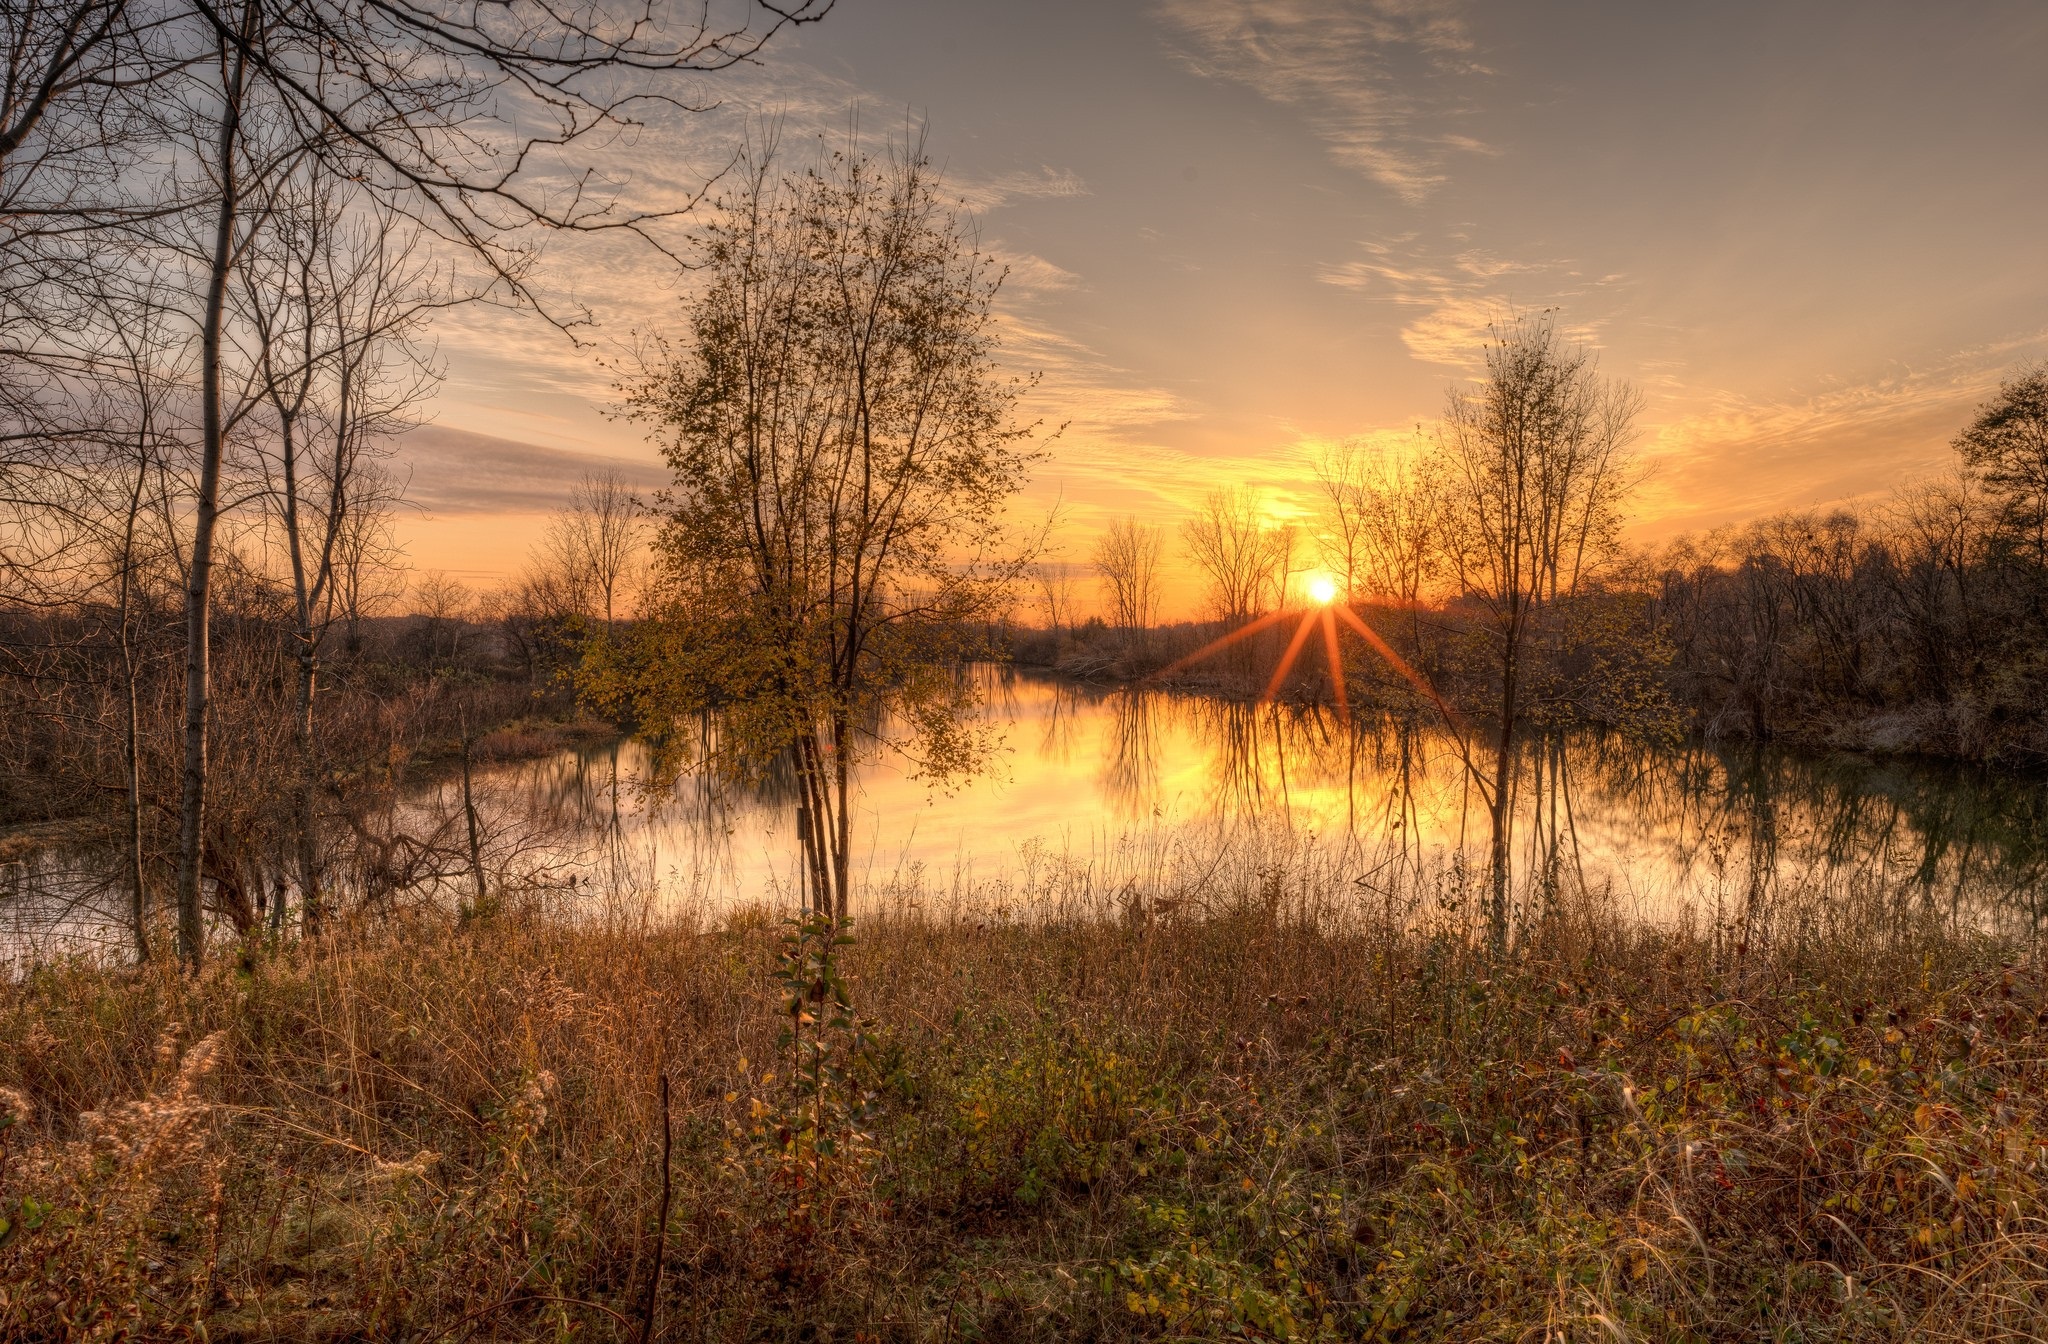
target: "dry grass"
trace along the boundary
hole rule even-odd
[[[1885,891],[1786,899],[1740,929],[1647,925],[1582,895],[1528,919],[1506,957],[1467,936],[1457,872],[1422,874],[1389,893],[1285,856],[1208,864],[1204,888],[1166,873],[1083,907],[1072,871],[1038,876],[1070,899],[1029,922],[899,902],[839,952],[854,1025],[833,1027],[835,990],[787,954],[777,922],[506,919],[461,930],[426,919],[222,964],[201,980],[55,966],[0,993],[0,1211],[0,1338],[437,1339],[639,1338],[657,1246],[665,1244],[655,1339],[2014,1339],[2039,1337],[2048,1291],[2043,1195],[2044,983],[2033,950],[1972,935]],[[672,1084],[671,1215],[660,1231],[663,1070]],[[786,1044],[790,984],[822,1057]]]

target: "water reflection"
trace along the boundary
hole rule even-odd
[[[1102,690],[1017,674],[990,676],[989,714],[1006,726],[1006,749],[989,776],[951,790],[935,789],[886,759],[864,770],[856,816],[856,862],[874,883],[909,871],[929,877],[1000,871],[1033,846],[1089,852],[1137,829],[1182,823],[1273,824],[1325,838],[1358,836],[1420,865],[1485,847],[1487,812],[1449,738],[1422,725],[1364,717],[1345,727],[1327,709],[1243,703],[1156,691]],[[2032,927],[2048,856],[2048,780],[1924,763],[1813,756],[1736,744],[1653,750],[1601,733],[1572,731],[1529,741],[1513,775],[1517,885],[1536,892],[1566,881],[1608,885],[1649,909],[1689,900],[1732,912],[1764,905],[1782,882],[1818,876],[1906,884],[1930,905],[1990,904]],[[590,831],[608,830],[671,890],[723,900],[785,897],[795,878],[790,806],[771,789],[742,792],[687,781],[672,795],[650,799],[632,785],[647,772],[643,748],[628,742],[508,768],[528,792],[562,801]]]
[[[1276,826],[1334,843],[1353,837],[1420,870],[1462,852],[1483,863],[1488,814],[1450,739],[1426,726],[1364,716],[1345,726],[1324,708],[1250,704],[1156,691],[1107,690],[989,671],[987,713],[1003,727],[1006,746],[989,775],[953,789],[937,788],[884,758],[862,771],[855,821],[855,864],[872,885],[918,881],[960,887],[1020,870],[1049,853],[1105,854],[1128,836],[1183,824]],[[1534,897],[1563,882],[1606,886],[1650,913],[1685,905],[1735,921],[1765,906],[1785,882],[1860,881],[1906,892],[1930,908],[2033,930],[2048,869],[2048,779],[1919,762],[1808,755],[1738,744],[1655,750],[1596,732],[1567,732],[1529,741],[1513,775],[1515,886]],[[753,789],[716,788],[689,778],[674,790],[651,791],[647,749],[626,740],[483,770],[480,795],[495,861],[541,885],[659,892],[672,901],[790,901],[798,882],[791,782],[771,773]],[[459,810],[458,782],[426,783],[392,802],[380,826],[394,835],[442,824]],[[0,924],[31,903],[37,872],[17,867],[5,879],[17,894],[0,894]],[[75,905],[65,907],[66,928],[81,923]]]

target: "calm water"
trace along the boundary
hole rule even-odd
[[[955,789],[936,788],[887,756],[861,770],[854,831],[856,872],[877,888],[967,891],[1051,854],[1108,868],[1120,849],[1187,828],[1287,836],[1430,864],[1458,851],[1484,853],[1487,813],[1447,737],[1369,717],[1344,728],[1328,710],[1248,705],[1154,691],[1101,691],[1018,674],[988,674],[988,717],[1004,743],[990,772]],[[2048,862],[2048,779],[1915,762],[1805,755],[1739,745],[1654,751],[1589,732],[1531,742],[1518,772],[1514,862],[1522,878],[1554,870],[1610,886],[1648,912],[1758,898],[1788,880],[1872,880],[2008,928],[2034,928]],[[492,864],[530,884],[577,892],[616,883],[710,904],[787,901],[796,887],[793,811],[787,796],[714,788],[694,778],[656,796],[645,747],[625,740],[482,770],[478,780]],[[0,947],[20,953],[59,944],[120,942],[71,874],[92,866],[71,855],[0,873]],[[386,831],[452,840],[460,793],[446,780],[422,784],[382,817]],[[438,882],[450,896],[467,892],[459,863],[444,863]]]
[[[870,882],[965,887],[1049,852],[1100,857],[1131,837],[1182,825],[1279,828],[1334,844],[1350,838],[1427,862],[1459,849],[1483,854],[1488,815],[1448,737],[1371,718],[1344,728],[1328,710],[1238,704],[1200,696],[1081,688],[1021,674],[990,677],[989,713],[1005,742],[994,770],[958,788],[938,789],[887,758],[862,770],[855,820],[855,866]],[[2048,779],[1921,763],[1816,756],[1738,746],[1653,751],[1586,732],[1530,743],[1518,774],[1514,861],[1524,877],[1553,865],[1638,898],[1644,908],[1764,893],[1792,875],[1877,879],[1944,903],[1975,903],[2031,924],[2048,861]],[[498,769],[492,784],[535,807],[559,831],[606,837],[606,853],[624,857],[673,895],[745,900],[786,898],[796,877],[792,805],[786,798],[722,791],[689,780],[666,798],[642,796],[649,763],[644,747],[627,741]]]

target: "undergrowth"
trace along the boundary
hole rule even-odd
[[[1452,902],[1300,890],[1296,874],[1270,872],[1245,890],[1027,921],[899,908],[846,934],[742,911],[715,922],[506,919],[458,928],[423,918],[337,934],[320,947],[251,948],[199,979],[71,965],[46,966],[0,993],[0,1338],[276,1339],[1063,1340],[1077,1339],[1822,1340],[2039,1338],[2048,1301],[2043,967],[2031,946],[1977,935],[1892,892],[1781,902],[1738,928],[1624,920],[1585,894],[1524,919],[1505,951],[1469,935]]]

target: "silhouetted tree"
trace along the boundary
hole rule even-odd
[[[1208,604],[1215,617],[1232,625],[1240,624],[1279,607],[1285,599],[1287,583],[1292,571],[1297,535],[1293,526],[1274,522],[1265,516],[1261,497],[1247,488],[1231,487],[1209,492],[1193,517],[1181,524],[1182,540],[1187,555],[1206,579]]]
[[[1445,524],[1441,533],[1461,600],[1477,611],[1489,685],[1477,704],[1492,722],[1495,738],[1491,776],[1474,773],[1490,813],[1495,932],[1505,931],[1514,756],[1529,713],[1540,638],[1549,636],[1554,660],[1573,637],[1553,619],[1563,601],[1577,596],[1612,554],[1623,517],[1621,505],[1632,482],[1626,454],[1640,400],[1628,385],[1599,378],[1591,352],[1564,340],[1547,313],[1498,326],[1485,352],[1486,378],[1477,390],[1453,389],[1437,433],[1435,469],[1442,483]]]
[[[1128,517],[1113,521],[1097,542],[1094,552],[1094,568],[1107,597],[1113,623],[1125,631],[1143,631],[1157,620],[1159,597],[1159,570],[1164,544],[1159,528]]]
[[[1998,397],[1980,408],[1975,417],[1953,442],[1964,464],[1975,473],[2002,507],[2002,519],[2016,544],[2027,549],[2035,565],[2048,567],[2048,361],[2026,367],[2001,385]]]
[[[846,916],[851,884],[850,772],[886,712],[898,712],[913,730],[911,740],[890,742],[936,778],[978,767],[983,746],[969,719],[976,691],[952,669],[971,625],[1000,613],[1031,555],[1016,544],[1003,518],[1031,460],[1012,414],[1020,386],[997,371],[994,299],[1001,275],[939,198],[932,169],[915,148],[883,161],[851,149],[784,176],[763,156],[707,229],[700,258],[708,283],[690,311],[690,335],[633,389],[631,407],[660,433],[676,484],[662,499],[652,619],[640,622],[640,672],[613,686],[642,722],[682,742],[681,727],[702,712],[719,714],[715,764],[749,772],[792,754],[802,791],[799,822],[815,908]]]

